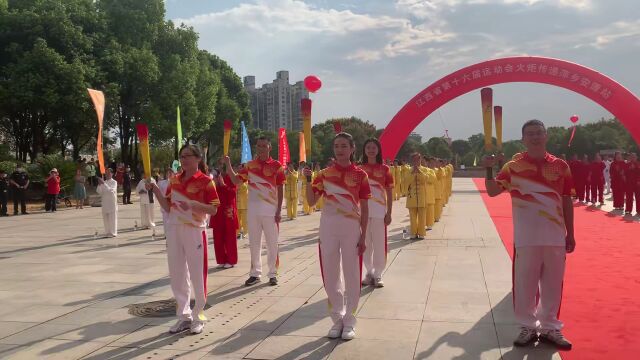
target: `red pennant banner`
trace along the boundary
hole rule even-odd
[[[342,132],[342,130],[341,123],[339,121],[335,121],[333,124],[335,134]]]
[[[279,131],[279,160],[282,165],[285,166],[290,162],[290,156],[288,144],[286,134],[286,129],[284,128],[280,128]]]

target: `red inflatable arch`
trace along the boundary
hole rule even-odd
[[[541,83],[558,86],[581,94],[599,104],[615,116],[628,130],[636,141],[640,144],[640,99],[624,87],[612,79],[592,69],[573,63],[562,60],[542,57],[526,56],[503,58],[482,62],[459,70],[444,77],[430,85],[413,98],[396,114],[380,136],[384,159],[393,159],[410,133],[430,114],[448,102],[466,93],[484,87],[496,84],[514,82],[528,82]]]

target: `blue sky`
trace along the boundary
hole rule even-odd
[[[356,116],[383,128],[400,108],[419,92],[438,79],[461,68],[481,61],[505,56],[532,55],[560,58],[585,65],[613,78],[636,94],[640,94],[640,0],[341,0],[269,0],[240,1],[218,0],[165,0],[168,19],[191,26],[200,34],[200,47],[218,55],[229,62],[240,76],[255,75],[258,84],[271,82],[278,70],[289,70],[291,80],[302,80],[306,75],[315,74],[323,80],[323,88],[312,96],[314,103],[313,122],[319,122],[331,117]],[[520,83],[494,85],[494,104],[504,106],[504,139],[519,138],[520,125],[527,119],[539,118],[549,125],[568,125],[571,114],[579,114],[582,123],[612,117],[606,110],[582,96],[560,88],[539,84]],[[446,128],[452,138],[464,138],[482,131],[479,90],[454,99],[423,121],[415,130],[425,137],[442,136]]]

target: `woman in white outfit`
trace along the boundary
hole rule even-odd
[[[339,133],[334,137],[333,147],[336,160],[334,165],[320,171],[311,184],[312,171],[308,168],[303,169],[304,181],[307,181],[306,194],[309,206],[313,206],[321,196],[326,200],[321,213],[319,232],[319,246],[321,271],[325,290],[328,298],[330,314],[334,324],[328,334],[329,339],[341,337],[345,340],[352,340],[355,336],[356,319],[355,315],[358,305],[361,287],[361,269],[362,255],[365,250],[365,239],[369,217],[368,200],[372,195],[366,172],[356,166],[354,161],[355,144],[351,135],[347,133]]]
[[[169,168],[165,171],[164,178],[165,179],[158,181],[158,186],[162,194],[166,194],[167,189],[168,189],[170,178],[174,176],[174,174],[173,169]],[[160,208],[161,212],[163,221],[164,232],[166,235],[166,229],[168,213],[161,207]]]
[[[155,183],[145,180],[147,190],[152,190],[161,206],[168,214],[166,227],[167,251],[171,288],[176,300],[178,321],[170,328],[169,333],[177,333],[189,329],[192,334],[202,333],[206,319],[203,311],[206,303],[208,266],[207,259],[207,237],[206,232],[207,214],[214,215],[217,211],[219,201],[215,186],[212,180],[206,174],[206,167],[202,159],[202,153],[196,145],[186,144],[180,150],[181,172],[171,178],[167,191],[163,194]],[[190,305],[190,299],[192,288],[195,295],[195,305],[192,311]]]
[[[99,184],[96,190],[101,196],[101,207],[106,236],[109,237],[113,237],[117,236],[117,213],[118,209],[117,196],[117,182],[112,177],[111,169],[108,167],[105,171],[105,179],[98,178],[98,182]]]
[[[147,181],[144,179],[138,182],[136,189],[137,194],[138,193],[140,200],[141,228],[148,229],[151,227],[155,227],[154,218],[154,203],[153,192],[146,190],[145,185]],[[152,184],[156,184],[156,182],[152,176],[148,181]]]

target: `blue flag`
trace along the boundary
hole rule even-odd
[[[244,122],[241,122],[242,132],[242,145],[241,150],[242,148],[241,157],[241,163],[246,163],[252,160],[251,150],[250,148],[250,144],[247,131]]]

